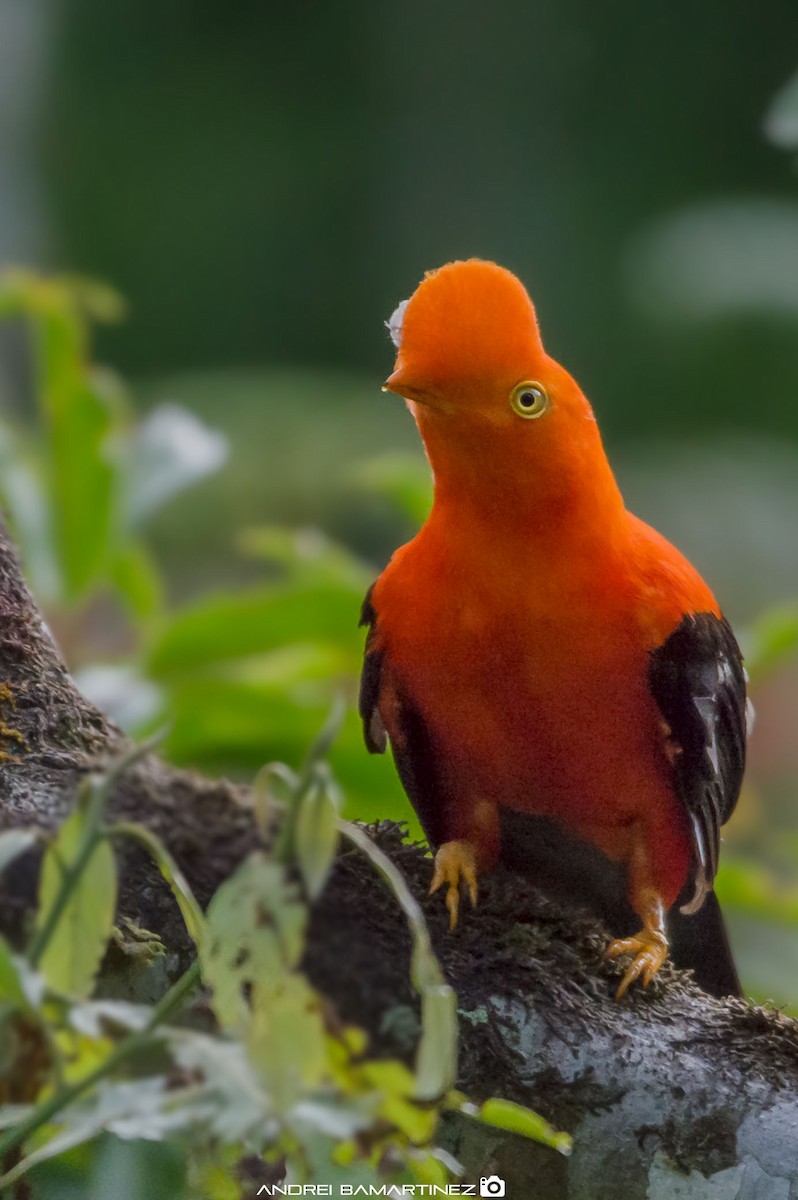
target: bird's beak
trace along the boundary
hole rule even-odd
[[[408,379],[400,366],[387,378],[382,388],[382,392],[390,392],[417,403],[429,405],[429,400],[424,390],[413,385]]]

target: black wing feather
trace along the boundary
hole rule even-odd
[[[369,753],[385,753],[387,741],[386,731],[380,716],[378,707],[382,664],[382,652],[375,647],[376,631],[376,614],[371,600],[374,584],[367,593],[362,606],[359,627],[368,626],[360,685],[359,704],[359,713],[363,723],[364,739]]]
[[[445,802],[442,785],[435,767],[436,759],[428,726],[417,706],[392,677],[391,684],[394,697],[391,709],[396,728],[392,730],[391,750],[403,786],[431,844],[436,847],[443,840],[442,815]],[[373,584],[367,594],[362,607],[360,625],[368,627],[360,687],[359,709],[367,748],[371,753],[384,753],[387,742],[387,732],[379,711],[380,694],[386,663],[384,650],[377,648],[377,633],[378,615],[372,602]]]
[[[696,862],[695,892],[682,911],[697,911],[712,886],[718,865],[721,826],[730,818],[739,796],[745,764],[746,722],[746,679],[739,647],[727,621],[710,613],[686,615],[677,628],[652,655],[649,676],[650,687],[667,724],[676,753],[672,762],[677,793],[691,824]]]

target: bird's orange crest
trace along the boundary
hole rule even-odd
[[[509,271],[491,262],[474,259],[454,262],[428,273],[411,298],[398,308],[387,325],[398,348],[396,368],[386,386],[402,393],[402,387],[447,388],[458,385],[476,386],[499,383],[509,386],[530,375],[544,358],[534,307],[522,283]]]

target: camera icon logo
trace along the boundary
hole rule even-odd
[[[506,1193],[506,1186],[505,1181],[495,1174],[490,1176],[480,1178],[480,1198],[504,1197]]]

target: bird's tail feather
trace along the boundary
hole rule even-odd
[[[545,817],[516,813],[503,808],[500,812],[502,835],[502,859],[505,864],[530,878],[546,894],[584,906],[603,922],[615,937],[631,936],[639,929],[640,920],[628,903],[626,873],[621,864],[611,861],[595,847],[572,834],[559,822]],[[742,995],[717,896],[710,890],[698,912],[684,914],[679,908],[690,896],[687,887],[666,916],[671,958],[675,966],[693,971],[697,983],[703,990],[717,997]]]
[[[682,914],[676,905],[667,918],[672,962],[679,968],[693,970],[697,983],[707,992],[718,997],[743,995],[732,955],[719,902],[714,892],[710,890],[704,903],[695,914]]]

